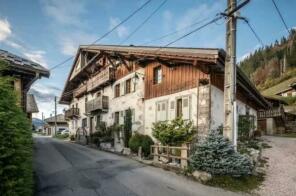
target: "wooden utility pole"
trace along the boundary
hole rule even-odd
[[[56,95],[54,100],[55,102],[55,118],[54,116],[55,120],[55,136],[57,132],[57,98]]]
[[[225,65],[224,88],[224,128],[223,135],[231,141],[236,148],[237,142],[237,113],[236,115],[237,110],[236,99],[236,72],[237,74],[236,67],[236,34],[237,20],[237,16],[236,12],[250,1],[246,0],[237,6],[236,0],[227,0],[227,9],[225,13],[222,13],[222,15],[226,16],[226,54]]]

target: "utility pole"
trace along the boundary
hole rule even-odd
[[[224,83],[224,128],[223,135],[231,141],[236,149],[237,141],[237,116],[236,111],[237,113],[236,92],[236,72],[237,74],[236,67],[236,36],[237,20],[237,16],[236,12],[250,1],[246,0],[237,6],[236,0],[227,0],[227,9],[225,13],[221,13],[226,17],[227,22],[226,23],[226,51]]]
[[[55,120],[55,136],[57,132],[57,99],[56,95],[54,99],[55,103],[55,118],[54,116]]]

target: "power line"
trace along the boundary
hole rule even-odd
[[[199,27],[194,29],[191,31],[172,41],[167,44],[164,46],[160,47],[160,51],[163,48],[175,43],[180,40],[183,39],[188,36],[200,30],[213,23],[214,23],[222,18],[224,16],[218,16],[216,17],[210,21]]]
[[[284,25],[288,33],[290,34],[290,31],[281,13],[275,1],[273,0],[272,0],[273,4],[275,7],[278,14],[279,14],[280,18]]]
[[[122,21],[116,25],[110,30],[91,43],[86,49],[87,49],[92,45],[93,45],[98,42],[100,41],[111,33],[121,25],[127,21],[132,17],[138,12],[141,10],[151,2],[153,0],[147,0],[145,3],[135,10],[128,16]],[[56,65],[49,69],[52,70],[62,65],[67,62],[73,58],[73,57],[74,56],[70,57],[60,63]]]
[[[168,0],[164,0],[149,16],[141,23],[135,28],[133,32],[131,32],[122,42],[121,41],[119,45],[123,44],[125,42],[139,30],[142,26],[148,22],[150,18],[152,18],[153,15],[156,14],[167,1]]]
[[[182,31],[190,28],[205,21],[209,19],[211,17],[207,17],[203,19],[188,25],[182,28],[171,32],[156,38],[146,42],[139,44],[142,45],[146,45],[156,41],[158,41],[170,36],[178,33]]]
[[[247,25],[250,29],[258,41],[263,47],[264,45],[262,39],[259,37],[255,30],[251,25],[247,19],[243,19],[243,20]]]

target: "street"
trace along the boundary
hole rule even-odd
[[[36,173],[37,195],[43,196],[56,195],[61,196],[72,195],[92,196],[92,195],[115,196],[129,195],[174,196],[189,195],[204,196],[217,195],[221,196],[228,195],[237,195],[233,193],[221,189],[210,187],[194,182],[176,174],[162,169],[149,166],[142,164],[128,158],[109,153],[104,152],[89,148],[80,145],[41,136],[34,136],[34,168]]]

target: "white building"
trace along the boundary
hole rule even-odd
[[[126,46],[116,46],[97,45],[93,46],[80,46],[64,89],[60,103],[70,105],[70,109],[66,112],[66,116],[69,120],[71,133],[76,134],[77,130],[83,128],[86,135],[95,131],[96,121],[104,121],[109,126],[115,124],[123,124],[125,112],[129,107],[133,112],[133,130],[151,136],[153,123],[158,121],[171,120],[180,116],[185,119],[191,120],[198,129],[198,135],[205,135],[210,130],[223,124],[224,114],[224,92],[224,66],[225,52],[220,49],[174,48],[161,48]],[[265,100],[239,69],[238,71],[238,84],[237,88],[238,106],[238,115],[252,115],[256,125],[257,110],[267,108],[268,104]]]

